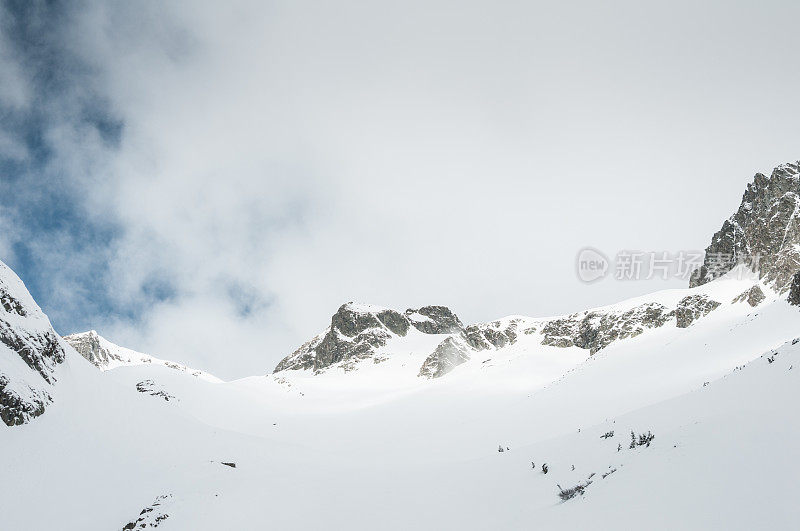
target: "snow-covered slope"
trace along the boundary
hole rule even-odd
[[[287,529],[443,529],[511,529],[588,527],[613,528],[628,514],[656,529],[751,529],[761,510],[770,513],[763,521],[780,528],[796,516],[793,502],[800,465],[792,458],[800,442],[792,414],[800,389],[793,380],[798,347],[790,344],[800,326],[800,311],[773,294],[754,309],[746,302],[730,302],[751,283],[727,277],[693,290],[672,290],[645,299],[667,306],[694,292],[727,302],[684,329],[669,325],[611,344],[590,357],[586,348],[542,346],[533,335],[461,365],[443,379],[417,378],[415,362],[404,378],[388,376],[402,369],[403,355],[353,371],[291,371],[228,382],[212,382],[160,365],[123,366],[107,372],[77,371],[71,358],[59,382],[59,393],[49,413],[31,424],[2,432],[3,470],[16,481],[0,484],[0,496],[8,505],[0,514],[0,529],[118,529],[141,518],[164,529],[259,529],[265,526]],[[583,496],[561,503],[556,483],[567,490],[595,473]],[[629,449],[630,431],[655,434],[651,445]],[[136,384],[148,379],[175,400],[136,391]],[[86,485],[104,485],[89,496],[74,485],[77,477]],[[620,311],[641,305],[640,299],[613,306]],[[35,491],[39,510],[30,511],[28,500]],[[49,451],[54,435],[58,434],[60,452]],[[774,364],[765,359],[777,348],[779,353]],[[93,368],[73,352],[84,368]]]
[[[741,263],[688,289],[669,290],[566,316],[539,318],[515,316],[466,327],[451,310],[439,305],[401,311],[348,302],[335,313],[330,327],[283,360],[274,373],[227,382],[119,347],[91,333],[70,338],[84,357],[56,336],[15,275],[1,268],[2,328],[28,339],[21,343],[3,341],[0,375],[14,384],[46,393],[47,413],[23,425],[0,429],[0,490],[0,529],[108,530],[115,529],[213,530],[218,529],[611,529],[644,526],[650,529],[794,529],[800,514],[800,428],[794,413],[800,397],[800,308],[789,303],[774,275],[749,276]],[[60,348],[52,357],[36,338],[52,334]],[[45,376],[35,369],[38,354]],[[800,287],[789,297],[800,302]]]
[[[190,368],[178,363],[161,359],[126,348],[117,345],[105,339],[92,329],[91,331],[69,335],[63,338],[88,361],[103,371],[125,366],[141,365],[148,364],[165,366],[171,369],[186,372],[196,377],[211,381],[220,381],[217,377],[203,371]]]
[[[56,370],[58,365],[64,361],[66,345],[52,328],[48,319],[42,312],[16,274],[0,261],[0,418],[7,425],[18,425],[44,413],[45,408],[52,400],[52,388],[57,379]]]

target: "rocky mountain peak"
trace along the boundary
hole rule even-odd
[[[336,330],[348,337],[355,337],[359,334],[371,328],[380,328],[384,326],[396,335],[405,336],[409,327],[409,322],[402,314],[394,310],[368,305],[349,302],[342,305],[332,317],[331,322],[331,329]]]
[[[690,278],[690,287],[699,286],[723,275],[739,264],[744,264],[757,271],[764,282],[773,285],[777,291],[787,291],[793,274],[800,268],[800,162],[783,164],[775,168],[769,177],[760,173],[756,174],[752,183],[748,184],[737,212],[724,222],[720,230],[713,236],[710,244],[706,249],[704,264]]]
[[[426,306],[416,309],[408,309],[404,312],[372,305],[349,302],[342,305],[333,315],[328,329],[300,347],[293,353],[282,360],[276,367],[274,371],[310,369],[319,372],[341,361],[345,370],[351,370],[359,360],[371,357],[393,337],[405,337],[412,328],[424,334],[449,334],[463,331],[463,325],[457,315],[445,306]]]
[[[411,321],[411,325],[420,331],[427,334],[445,334],[461,332],[464,328],[464,326],[459,318],[448,308],[444,306],[425,306],[418,309],[410,309],[406,310],[405,314]]]
[[[106,345],[103,344],[103,338],[94,330],[70,335],[63,337],[70,345],[86,359],[94,365],[100,368],[107,368],[116,358]]]

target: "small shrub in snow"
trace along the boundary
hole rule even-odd
[[[504,449],[502,445],[499,445],[498,450],[498,452],[502,453],[503,451],[504,453]]]
[[[601,475],[602,480],[603,479],[604,479],[615,472],[618,469],[614,468],[606,472]]]
[[[586,489],[592,482],[589,478],[584,482],[567,489],[562,488],[560,485],[556,485],[559,489],[559,498],[564,502],[569,500],[573,498],[577,495],[583,495]]]
[[[631,441],[629,449],[633,449],[639,446],[644,446],[649,447],[651,442],[655,437],[648,429],[648,432],[641,434],[637,436],[632,430],[631,433]]]
[[[601,438],[605,439],[612,438],[614,435],[614,431],[609,431],[602,435],[601,434]]]
[[[547,474],[549,470],[549,468],[547,464],[545,462],[542,466],[542,472],[543,474]]]

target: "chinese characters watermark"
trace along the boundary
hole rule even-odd
[[[706,253],[702,251],[687,250],[675,252],[622,250],[616,253],[612,262],[603,252],[591,247],[585,247],[579,251],[576,257],[576,272],[579,279],[587,283],[597,282],[612,274],[614,279],[622,281],[659,279],[663,280],[676,279],[689,280],[696,271],[710,279],[716,278],[734,269],[740,262],[732,253]],[[748,266],[737,269],[737,273],[741,278],[748,274],[758,276],[759,256],[748,257]]]

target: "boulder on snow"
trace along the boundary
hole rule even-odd
[[[686,328],[698,319],[706,315],[721,305],[719,302],[712,300],[706,295],[693,295],[682,298],[675,311],[676,325],[679,328]]]
[[[732,300],[733,303],[746,302],[752,307],[754,307],[761,303],[766,297],[763,291],[759,285],[754,285],[749,289],[739,295]]]

